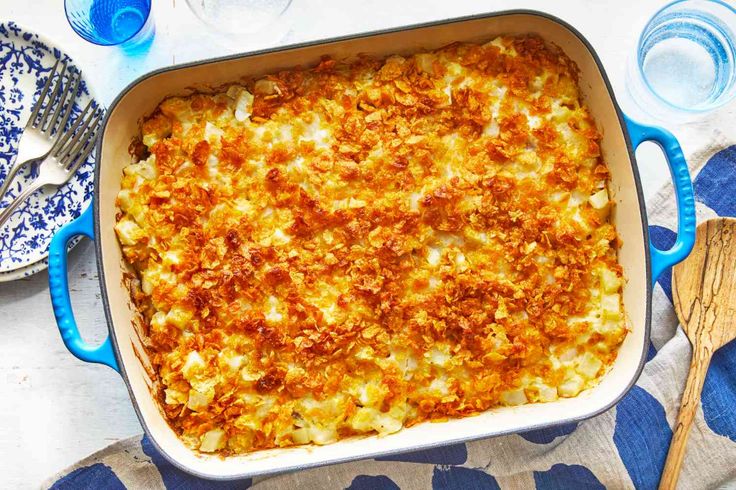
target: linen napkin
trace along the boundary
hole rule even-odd
[[[193,477],[167,463],[144,435],[120,441],[90,456],[48,480],[43,487],[57,489],[184,489],[215,488],[232,489],[335,488],[391,490],[398,489],[545,489],[656,488],[663,467],[688,370],[692,347],[678,324],[672,305],[670,270],[664,272],[654,287],[651,343],[647,363],[638,382],[619,404],[601,415],[579,423],[418,452],[330,466],[275,476],[228,482],[212,482]],[[698,489],[736,486],[736,346],[736,341],[716,352],[705,382],[701,408],[697,410],[680,479],[680,489]],[[677,133],[688,158],[696,196],[698,222],[717,216],[736,216],[736,139],[730,139],[721,131],[733,126],[733,117],[707,120]],[[661,249],[668,249],[675,241],[676,211],[671,184],[665,186],[647,204],[652,241]]]

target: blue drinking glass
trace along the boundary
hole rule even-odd
[[[108,46],[118,45],[127,50],[134,51],[146,49],[151,43],[155,31],[151,11],[151,0],[65,0],[65,9],[67,18],[73,30],[84,39],[97,45]]]

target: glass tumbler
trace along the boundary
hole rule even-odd
[[[286,14],[293,0],[186,0],[188,5],[197,18],[206,24],[212,33],[225,44],[240,50],[251,48],[255,45],[268,45],[276,42],[286,34],[291,20]]]
[[[647,23],[639,39],[636,55],[631,61],[627,70],[627,87],[632,97],[643,112],[666,120],[681,120],[693,118],[722,106],[731,100],[736,94],[736,9],[719,0],[678,0],[659,10]]]
[[[84,39],[92,43],[105,46],[119,45],[126,50],[134,51],[145,49],[150,45],[154,34],[154,26],[151,14],[151,0],[65,0],[65,9],[67,18],[73,30]]]

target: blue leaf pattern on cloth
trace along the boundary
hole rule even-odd
[[[364,475],[358,475],[353,480],[350,486],[345,490],[400,490],[400,487],[388,477],[383,475],[374,476]]]
[[[222,490],[240,490],[249,488],[253,480],[249,479],[234,481],[215,481],[202,479],[189,474],[175,467],[158,452],[151,442],[145,434],[141,440],[141,447],[143,451],[151,460],[158,470],[167,490],[205,490],[209,489]]]
[[[660,475],[662,471],[672,432],[667,422],[664,408],[653,396],[638,386],[634,386],[630,392],[619,403],[616,408],[616,421],[613,439],[620,457],[636,488],[640,490],[657,488]]]
[[[595,476],[588,468],[578,465],[555,464],[550,470],[542,472],[535,471],[533,474],[537,490],[566,490],[570,489],[583,490],[597,490],[606,488]]]
[[[125,487],[110,467],[101,463],[97,463],[89,466],[79,468],[64,476],[55,482],[50,488],[50,490],[97,490],[101,489],[108,490],[125,490]]]
[[[419,463],[432,464],[461,465],[467,461],[467,449],[465,444],[456,444],[448,446],[439,447],[417,452],[392,455],[375,458],[378,461],[395,461]]]
[[[433,490],[500,490],[500,487],[494,477],[480,470],[453,466],[446,467],[438,466],[434,470],[432,480],[432,486]]]
[[[576,423],[569,423],[547,428],[529,431],[519,434],[521,437],[530,442],[538,444],[546,444],[551,443],[555,438],[571,434],[577,428],[578,424]]]
[[[714,154],[698,174],[693,183],[694,191],[696,200],[706,205],[719,215],[732,217],[736,216],[736,199],[734,195],[736,188],[736,145],[726,148]]]
[[[705,421],[711,430],[719,435],[727,437],[736,443],[736,417],[733,412],[736,405],[736,342],[732,341],[715,353],[705,381],[701,402]]]

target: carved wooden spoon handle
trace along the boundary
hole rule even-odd
[[[690,365],[690,369],[682,399],[680,408],[674,432],[665,464],[659,487],[660,490],[675,490],[686,450],[686,446],[690,431],[690,428],[698,406],[706,375],[713,351],[708,345],[701,345],[694,348]]]

